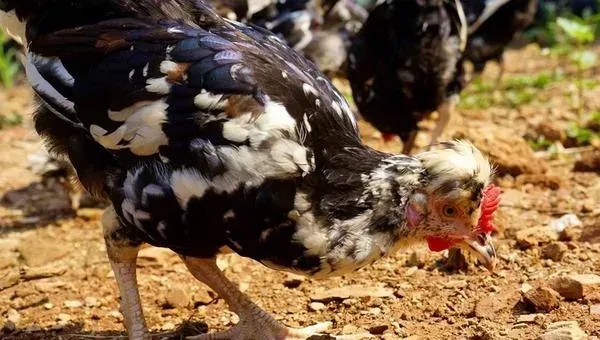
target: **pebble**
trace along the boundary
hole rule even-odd
[[[354,325],[350,324],[348,324],[344,326],[341,331],[342,334],[352,334],[356,333],[358,329],[359,328]]]
[[[60,322],[67,323],[71,321],[71,316],[68,314],[64,313],[60,313],[59,315],[58,313],[57,320]]]
[[[448,288],[465,288],[469,285],[468,284],[466,280],[451,280],[444,284],[445,287]]]
[[[582,340],[587,338],[587,334],[581,329],[576,321],[560,321],[548,325],[546,330],[539,338],[539,340]]]
[[[369,333],[373,334],[374,335],[380,335],[384,333],[389,327],[387,324],[381,324],[383,325],[378,325],[368,328]]]
[[[524,294],[525,293],[526,293],[532,289],[534,287],[527,283],[523,283],[520,288],[520,292]]]
[[[558,233],[562,233],[567,229],[573,227],[580,226],[582,223],[578,217],[574,214],[570,213],[564,215],[559,218],[555,219],[550,222],[549,226]]]
[[[541,254],[542,258],[551,260],[557,262],[561,261],[564,257],[568,250],[568,247],[564,243],[560,242],[554,242],[549,244],[548,244],[542,248]]]
[[[562,296],[567,299],[572,300],[580,299],[595,292],[600,292],[600,276],[595,274],[575,274],[556,278],[550,281],[550,286]]]
[[[184,308],[190,305],[191,299],[187,291],[180,287],[169,287],[166,293],[164,298],[163,307],[168,309],[171,308]]]
[[[327,302],[337,300],[342,300],[350,298],[377,297],[382,298],[394,296],[394,290],[389,288],[381,287],[371,287],[359,285],[351,285],[353,286],[348,286],[315,292],[310,297],[312,301]]]
[[[542,244],[550,243],[550,242],[558,240],[558,233],[554,230],[545,226],[540,226],[536,227],[532,227],[524,229],[517,231],[515,236],[517,241],[517,245],[522,249],[526,249]]]
[[[1,330],[2,333],[9,334],[14,332],[17,328],[15,323],[9,320],[7,320],[4,324]]]
[[[22,258],[26,264],[32,267],[37,267],[45,265],[60,259],[67,255],[70,251],[69,247],[65,247],[62,242],[57,242],[56,240],[52,240],[41,238],[29,238],[26,242],[22,242],[18,247],[18,250]]]
[[[600,315],[600,304],[594,304],[590,306],[590,314],[593,315]]]
[[[89,307],[93,307],[98,306],[98,300],[94,297],[86,297],[84,300],[85,306]]]
[[[196,292],[193,297],[195,306],[200,305],[207,305],[213,302],[215,298],[214,293],[205,289],[201,289],[201,290]]]
[[[303,276],[297,275],[289,273],[288,273],[283,283],[284,286],[291,289],[297,288],[307,279]]]
[[[166,331],[173,330],[175,329],[175,325],[171,322],[166,322],[161,326],[161,330]]]
[[[83,302],[79,300],[68,300],[64,301],[64,306],[68,308],[79,308],[83,306]]]
[[[314,312],[319,311],[326,309],[326,305],[320,302],[311,302],[309,305],[309,310]]]
[[[538,320],[537,319],[545,318],[545,314],[539,314],[533,313],[535,314],[529,314],[519,315],[519,317],[517,319],[517,323],[534,323]]]
[[[493,320],[496,318],[501,311],[510,310],[521,300],[521,294],[515,290],[508,290],[496,294],[487,296],[478,301],[475,306],[475,317]]]
[[[18,324],[20,322],[21,318],[21,317],[20,313],[16,310],[11,308],[7,312],[7,320],[14,323],[14,324]]]
[[[52,303],[48,302],[49,303],[46,303],[42,306],[47,310],[49,310],[55,307],[54,306]]]
[[[557,292],[550,288],[541,286],[536,289],[529,291],[523,295],[524,300],[529,306],[533,307],[535,311],[542,312],[549,312],[559,307],[560,302],[559,298],[560,296]]]

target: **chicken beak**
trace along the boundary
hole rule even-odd
[[[474,235],[471,237],[464,240],[460,245],[470,252],[476,256],[482,265],[483,265],[491,272],[493,271],[495,266],[496,260],[496,251],[489,233],[483,233],[478,235]]]

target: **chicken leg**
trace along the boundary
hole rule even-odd
[[[222,332],[188,337],[189,340],[306,340],[331,327],[331,322],[326,322],[300,329],[290,329],[281,324],[270,315],[255,304],[246,296],[238,290],[233,283],[226,278],[217,266],[214,259],[201,259],[182,256],[184,262],[194,277],[206,284],[227,302],[232,310],[240,317],[240,322],[229,330]],[[368,334],[346,335],[328,338],[334,340],[358,340],[372,337]]]
[[[458,96],[454,95],[448,98],[439,106],[437,110],[439,117],[433,132],[432,131],[431,138],[430,147],[435,144],[437,140],[443,132],[447,126],[450,120],[457,102],[458,102]]]
[[[139,247],[119,238],[120,225],[116,214],[114,208],[110,207],[104,213],[102,219],[102,223],[109,261],[113,270],[119,289],[121,297],[121,310],[123,314],[129,340],[150,340],[150,336],[147,329],[144,317],[137,284],[136,269],[136,263]]]

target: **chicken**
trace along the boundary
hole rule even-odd
[[[462,57],[466,42],[466,22],[460,1],[428,0],[409,1],[403,0],[391,0],[381,4],[374,9],[359,33],[352,42],[349,59],[348,77],[355,101],[362,116],[382,132],[385,140],[397,135],[403,140],[403,152],[408,153],[413,148],[418,128],[417,123],[437,109],[440,117],[430,139],[433,145],[448,123],[459,93],[464,85],[464,77]]]
[[[258,307],[221,273],[214,261],[218,254],[232,251],[273,268],[319,278],[351,273],[404,246],[425,241],[433,252],[458,247],[471,250],[488,269],[494,267],[495,251],[490,236],[493,226],[491,218],[499,203],[499,189],[491,183],[491,165],[472,144],[456,141],[413,157],[379,152],[361,143],[356,122],[345,100],[315,66],[267,31],[224,19],[199,0],[102,0],[75,2],[68,0],[2,0],[0,7],[14,22],[27,25],[27,77],[44,104],[35,117],[36,130],[52,144],[54,152],[67,155],[85,189],[112,202],[102,219],[108,256],[120,290],[122,311],[130,340],[149,340],[136,281],[136,258],[141,244],[170,248],[178,254],[194,276],[221,296],[241,320],[234,328],[221,333],[197,335],[193,339],[271,340],[306,339],[330,326],[330,322],[301,329],[289,329]],[[336,339],[359,339],[361,335],[344,335]]]
[[[494,60],[499,63],[500,71],[497,77],[496,86],[498,86],[504,73],[503,53],[516,34],[523,30],[533,22],[536,12],[537,0],[463,0],[466,16],[469,23],[469,35],[467,47],[465,54],[465,59],[473,63],[475,73],[480,74],[484,69],[488,61]]]
[[[351,37],[356,34],[367,17],[367,10],[360,6],[352,0],[337,0],[320,2],[316,0],[288,0],[286,1],[274,2],[258,11],[252,12],[248,10],[244,16],[234,15],[247,23],[254,24],[269,30],[287,42],[289,46],[299,51],[310,60],[314,62],[321,71],[329,75],[343,75],[345,71],[345,64]],[[227,15],[232,12],[240,12],[240,0],[229,7],[225,4],[230,2],[219,0],[213,0],[210,2],[221,9],[220,13]]]

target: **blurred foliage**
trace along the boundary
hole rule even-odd
[[[10,116],[8,116],[0,115],[0,129],[7,128],[5,127],[17,126],[22,124],[23,120],[22,116],[17,113],[14,113]]]
[[[500,98],[494,92],[495,88],[493,84],[481,81],[481,79],[474,80],[467,89],[462,92],[459,107],[470,109],[486,109],[493,105],[503,105],[513,108],[533,102],[536,98],[539,91],[546,88],[555,82],[564,79],[563,73],[558,70],[551,72],[542,72],[537,74],[525,75],[521,75],[506,79],[497,90],[502,90],[503,94]]]
[[[16,57],[16,53],[14,49],[10,48],[6,48],[5,45],[11,40],[7,34],[4,30],[0,29],[0,84],[5,88],[9,88],[13,86],[16,77],[20,69],[20,65]]]

